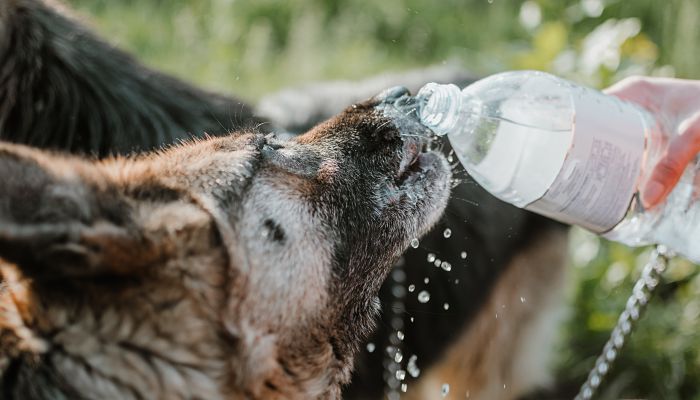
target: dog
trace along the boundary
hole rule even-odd
[[[2,386],[7,398],[35,399],[54,398],[252,398],[339,398],[341,385],[348,381],[354,357],[377,312],[376,293],[392,265],[414,237],[423,235],[441,215],[449,195],[451,170],[441,153],[423,151],[425,144],[413,136],[422,129],[417,119],[392,107],[378,107],[403,92],[390,93],[381,101],[358,105],[292,141],[277,141],[254,131],[201,141],[140,158],[93,162],[53,155],[16,145],[0,146],[0,166],[7,175],[0,185],[0,251],[4,281],[0,322]]]
[[[514,399],[549,382],[547,362],[559,298],[565,274],[566,228],[562,225],[506,204],[489,195],[467,176],[459,176],[464,181],[454,188],[445,213],[431,232],[420,240],[420,247],[405,252],[391,279],[378,290],[382,310],[377,327],[367,341],[375,350],[354,352],[354,345],[335,348],[344,359],[355,358],[354,376],[341,395],[349,399],[379,398],[387,390],[397,391],[402,382],[409,387],[403,398],[442,398],[441,388],[448,383],[450,396],[483,399]],[[468,83],[473,78],[462,71],[440,69],[416,74],[387,76],[358,84],[330,83],[290,90],[264,98],[256,108],[234,98],[206,92],[144,66],[126,54],[106,44],[81,25],[69,10],[36,0],[16,0],[0,3],[0,139],[7,141],[97,157],[153,150],[187,138],[224,135],[231,131],[299,132],[324,120],[344,106],[390,85],[403,84],[414,89],[430,80]],[[341,134],[352,127],[342,115],[316,128]],[[328,392],[318,389],[318,396],[339,397],[338,382],[328,384]],[[406,371],[410,359],[421,372],[398,379],[397,371]],[[268,196],[257,205],[262,209],[280,206],[275,196]],[[295,385],[285,383],[275,387],[293,398]],[[399,89],[392,104],[404,102],[411,96]],[[451,271],[434,267],[434,258],[450,263]],[[426,289],[430,294],[430,302],[419,302],[416,294]],[[405,112],[386,118],[389,125],[404,119]],[[357,284],[370,285],[376,277],[367,274]],[[323,254],[312,248],[307,255],[312,260]],[[246,343],[247,349],[266,348],[260,343]],[[389,109],[375,100],[371,108]],[[296,166],[315,165],[309,158]],[[60,162],[48,156],[45,166]],[[293,305],[285,301],[275,313]],[[9,377],[18,376],[16,367],[11,367]],[[346,296],[330,288],[328,295]],[[392,250],[390,245],[383,254],[387,259]],[[389,243],[381,234],[373,239]],[[388,362],[385,348],[393,351]],[[448,239],[443,233],[449,228],[452,233]],[[272,286],[266,290],[274,295],[276,286]],[[316,370],[311,362],[306,369]]]

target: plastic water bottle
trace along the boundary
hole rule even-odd
[[[666,149],[670,136],[677,130],[636,105],[548,74],[535,71],[516,71],[489,76],[461,90],[454,85],[428,84],[421,89],[417,96],[421,121],[438,135],[447,135],[456,154],[470,175],[492,194],[509,203],[569,224],[575,224],[613,240],[634,246],[661,243],[695,262],[700,262],[700,205],[694,183],[698,165],[690,165],[664,204],[645,210],[639,198],[639,188]]]

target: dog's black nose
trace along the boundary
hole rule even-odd
[[[410,96],[410,91],[406,87],[402,86],[396,86],[385,90],[376,96],[376,100],[382,103],[394,103],[401,98],[406,96]]]
[[[380,107],[390,107],[398,111],[400,116],[407,117],[417,118],[417,107],[416,98],[412,96],[407,88],[403,86],[396,86],[385,90],[375,97]]]

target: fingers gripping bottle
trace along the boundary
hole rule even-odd
[[[575,224],[613,240],[634,246],[656,243],[665,245],[695,262],[700,262],[700,210],[694,183],[697,165],[690,165],[665,203],[646,211],[639,200],[638,190],[668,145],[669,134],[676,130],[636,105],[548,74],[535,71],[514,71],[487,77],[461,90],[454,85],[427,84],[418,93],[421,122],[439,135],[447,135],[456,154],[470,175],[493,195],[512,204],[569,224]]]

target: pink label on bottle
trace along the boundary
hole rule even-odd
[[[583,89],[574,94],[574,107],[573,136],[572,143],[561,169],[550,187],[541,198],[529,204],[525,208],[566,223],[578,225],[597,233],[607,232],[620,222],[626,214],[637,188],[638,179],[640,174],[645,142],[645,129],[641,114],[632,106],[624,103],[616,98],[604,95],[589,89]]]

